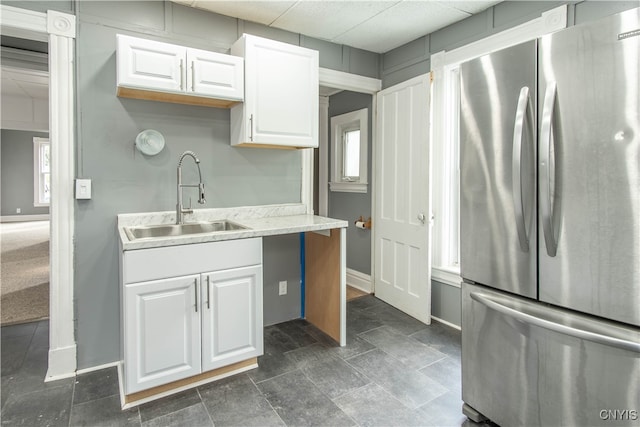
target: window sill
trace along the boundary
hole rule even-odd
[[[368,184],[366,183],[342,182],[330,182],[330,190],[334,192],[344,192],[363,193],[367,193],[368,189],[367,190]]]
[[[431,279],[444,284],[459,288],[461,287],[462,279],[460,275],[459,269],[442,267],[432,267],[431,272]]]

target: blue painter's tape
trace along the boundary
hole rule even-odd
[[[300,285],[301,293],[300,291],[301,299],[301,314],[300,316],[303,320],[305,317],[305,232],[299,233],[300,239],[300,273],[301,271]]]

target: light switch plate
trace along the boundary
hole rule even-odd
[[[91,190],[92,184],[91,179],[76,179],[76,199],[91,199],[91,195],[92,191]]]

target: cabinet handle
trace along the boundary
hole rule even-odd
[[[191,66],[192,75],[191,76],[191,91],[194,92],[195,76],[195,61],[192,61]]]
[[[198,280],[197,278],[194,280],[195,284],[194,288],[195,300],[195,312],[198,312]]]
[[[251,114],[249,119],[250,125],[250,141],[253,141],[253,114]]]
[[[210,309],[210,276],[207,276],[207,308]]]
[[[184,66],[182,58],[180,61],[180,89],[183,90],[184,88]]]

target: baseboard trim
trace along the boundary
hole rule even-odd
[[[346,268],[346,281],[348,285],[369,294],[373,292],[372,284],[371,280],[371,276],[352,269]]]
[[[175,394],[185,390],[197,387],[222,379],[257,368],[257,358],[252,358],[247,360],[235,363],[227,366],[202,373],[193,377],[183,379],[128,395],[124,395],[124,368],[122,363],[118,364],[118,373],[120,386],[122,411],[157,399]]]
[[[74,345],[49,350],[48,365],[48,370],[45,378],[45,382],[53,381],[61,379],[74,377],[76,374],[76,355],[77,347],[74,343]]]
[[[431,319],[439,322],[455,329],[460,330],[461,330],[461,326],[457,325],[442,319],[432,315],[431,318]]]
[[[113,362],[105,364],[82,369],[76,371],[76,375],[79,375],[88,373],[96,371],[113,367],[117,367],[120,363],[119,361],[115,361],[117,362]]]
[[[0,223],[11,222],[18,222],[35,221],[39,221],[50,220],[50,214],[36,214],[32,215],[12,215],[0,216]]]

